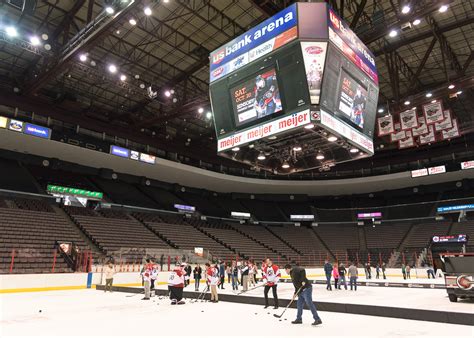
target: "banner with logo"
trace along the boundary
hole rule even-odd
[[[395,128],[395,132],[394,132],[391,134],[390,135],[391,142],[396,142],[406,138],[407,136],[406,131],[402,130],[399,130],[398,128]]]
[[[436,142],[436,136],[435,132],[434,127],[433,125],[429,125],[428,128],[429,132],[427,134],[421,135],[419,137],[419,143],[422,144],[422,145],[431,143]]]
[[[140,153],[140,161],[143,162],[150,164],[155,164],[156,160],[156,158],[155,156],[143,153]]]
[[[50,139],[51,133],[51,129],[37,125],[29,123],[25,123],[23,133],[26,134],[42,138],[49,139]]]
[[[24,122],[17,120],[10,119],[8,125],[8,129],[17,132],[22,132],[23,130],[23,126]]]
[[[378,131],[378,137],[383,136],[391,134],[395,132],[393,116],[391,115],[386,115],[388,116],[380,117],[377,119]]]
[[[448,110],[444,110],[444,117],[445,119],[443,121],[435,123],[434,125],[435,131],[439,131],[449,129],[453,127],[452,123],[452,119],[451,112],[448,108]]]
[[[399,142],[398,145],[399,149],[403,149],[413,147],[415,146],[414,137],[413,139],[412,132],[410,131],[405,131],[407,137],[398,141]]]
[[[419,136],[425,134],[429,132],[428,127],[428,126],[426,123],[424,116],[420,116],[422,117],[418,117],[418,127],[413,128],[412,130],[412,134],[414,137]]]
[[[441,131],[443,140],[454,138],[460,136],[459,128],[458,127],[458,123],[457,119],[452,119],[452,123],[453,127],[449,129]]]
[[[7,128],[8,119],[6,117],[0,116],[0,128],[5,128],[3,129]]]
[[[321,85],[323,74],[326,54],[327,48],[327,42],[301,42],[301,46],[302,50],[305,67],[306,74],[310,95],[311,104],[319,104],[320,97]]]
[[[130,150],[126,148],[120,147],[115,145],[111,145],[110,150],[110,154],[121,157],[128,158],[130,157]]]
[[[443,109],[441,102],[437,101],[437,102],[426,104],[422,106],[422,107],[427,125],[432,124],[444,120],[444,116]]]
[[[407,110],[400,113],[399,118],[400,118],[401,130],[407,130],[418,127],[418,121],[417,116],[416,109],[409,109],[411,110]]]

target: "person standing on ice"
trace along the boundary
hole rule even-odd
[[[324,268],[324,272],[325,272],[327,285],[326,289],[330,291],[332,291],[331,282],[331,276],[333,267],[332,266],[329,262],[328,260],[325,260]]]
[[[174,268],[170,273],[168,279],[168,287],[170,294],[171,305],[184,304],[183,295],[183,291],[185,280],[186,272],[185,270],[186,264],[184,262]]]
[[[199,291],[199,288],[200,280],[202,277],[202,269],[198,263],[197,265],[194,269],[193,274],[194,274],[195,286],[195,291]]]
[[[305,303],[311,311],[314,319],[312,325],[316,326],[322,324],[322,321],[317,312],[316,306],[313,302],[312,297],[312,286],[311,282],[307,279],[305,269],[297,266],[293,267],[289,264],[285,264],[285,270],[288,275],[290,275],[293,284],[295,288],[294,296],[298,296],[297,305],[297,316],[296,320],[292,321],[292,324],[302,324],[302,316]]]
[[[241,267],[241,274],[242,280],[243,292],[248,291],[248,281],[249,269],[248,262],[246,261],[244,261],[242,266]]]
[[[152,268],[152,264],[150,264],[150,259],[146,259],[146,263],[143,268],[142,273],[142,277],[144,285],[144,289],[145,297],[141,299],[143,300],[149,300],[151,292],[150,291],[151,284]]]
[[[210,286],[211,294],[211,302],[216,303],[218,302],[218,297],[217,288],[219,284],[220,280],[218,268],[212,266],[208,263],[205,264],[205,265],[207,280],[208,285]]]
[[[332,274],[332,275],[334,279],[334,285],[336,291],[338,288],[339,273],[338,264],[339,263],[335,262],[333,267]]]
[[[272,291],[274,300],[274,309],[278,309],[279,303],[278,305],[277,287],[281,274],[278,266],[273,264],[272,259],[267,259],[264,267],[262,270],[263,278],[264,284],[265,282],[264,290],[265,304],[265,308],[268,308],[269,304],[268,303],[268,293],[271,287]]]
[[[113,263],[112,265],[112,261],[109,261],[104,271],[106,280],[104,291],[105,292],[106,292],[108,287],[109,289],[109,291],[112,292],[113,277],[115,273],[115,269]]]
[[[358,272],[357,268],[354,264],[352,262],[348,269],[348,274],[350,282],[350,290],[352,291],[354,286],[354,291],[357,291],[357,284]]]

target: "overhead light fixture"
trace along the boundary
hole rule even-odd
[[[108,6],[105,8],[105,11],[109,14],[113,14],[115,12],[113,8],[114,7]]]
[[[420,24],[421,22],[421,20],[420,19],[416,19],[413,21],[413,25],[415,25],[415,26]]]
[[[303,128],[308,129],[313,129],[314,127],[314,123],[313,125],[312,123],[307,125]]]
[[[390,31],[389,36],[392,37],[392,38],[397,36],[398,34],[397,30],[394,30],[394,29]]]
[[[461,89],[460,91],[457,91],[456,94],[458,95],[462,94],[462,93]]]
[[[287,161],[284,161],[281,167],[285,169],[288,169],[290,166]]]
[[[455,85],[453,84],[451,84],[447,87],[450,89],[456,88],[455,87]]]
[[[164,94],[166,97],[170,97],[171,96],[171,92],[168,90],[167,89],[164,93]]]
[[[205,111],[204,110],[201,106],[198,110],[198,113],[201,114]]]
[[[206,114],[206,118],[209,119],[213,118],[212,117],[212,113],[211,112],[207,112]]]
[[[233,152],[237,152],[241,149],[239,147],[235,147],[233,148],[232,149]]]
[[[6,32],[8,36],[12,37],[16,37],[18,34],[18,33],[15,27],[11,26],[9,26],[5,28],[5,32]]]
[[[411,102],[408,100],[407,99],[404,103],[404,105],[408,105],[406,106],[410,105]]]
[[[126,75],[122,74],[120,77],[121,82],[122,81],[125,81],[127,79]]]
[[[321,153],[318,153],[316,157],[317,160],[322,160],[326,157]]]
[[[277,139],[277,136],[272,136],[268,137],[269,140],[273,140]]]
[[[378,111],[378,113],[383,113],[384,111],[384,109],[383,108],[379,108]]]
[[[116,30],[116,34],[119,35],[120,35],[121,31],[120,30]]]
[[[81,54],[79,57],[80,61],[85,62],[87,59],[87,55],[85,54]]]
[[[151,11],[150,7],[146,7],[144,10],[144,14],[148,16],[152,15],[152,9]]]
[[[293,149],[295,151],[301,151],[302,149],[302,147],[300,146],[294,146]]]
[[[117,67],[115,65],[111,64],[108,68],[109,72],[114,73],[117,71]]]
[[[169,0],[163,0],[164,3],[169,3]]]
[[[350,151],[350,153],[355,153],[359,152],[359,149],[355,148],[351,148]]]
[[[259,160],[265,160],[266,158],[266,156],[262,153],[260,153],[257,158]]]
[[[40,40],[39,37],[35,36],[31,36],[30,39],[31,44],[34,46],[36,46],[40,44]]]
[[[47,34],[43,33],[41,36],[41,37],[44,41],[48,40],[49,36]]]
[[[431,103],[436,103],[437,102],[436,98],[435,100],[432,100]]]
[[[411,8],[409,5],[404,5],[402,8],[401,12],[404,14],[406,14],[410,12]]]
[[[254,144],[250,144],[249,147],[251,149],[253,149],[255,147]]]
[[[338,138],[335,136],[329,136],[328,139],[328,141],[333,142],[337,141]]]
[[[425,96],[428,98],[432,97],[433,94],[431,93],[427,93]]]
[[[134,26],[138,23],[137,22],[136,20],[132,18],[132,19],[129,20],[130,25]]]
[[[439,12],[442,13],[446,12],[448,9],[448,5],[443,5],[439,8]]]

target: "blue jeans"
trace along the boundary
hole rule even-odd
[[[298,296],[297,305],[297,316],[296,320],[301,321],[302,319],[302,315],[305,302],[307,306],[308,306],[312,313],[313,317],[315,321],[320,320],[320,318],[318,315],[316,308],[312,300],[312,287],[308,287],[310,288],[303,289],[300,292]]]
[[[357,277],[350,277],[350,288],[352,291],[354,285],[354,289],[356,292],[357,288]]]
[[[338,288],[341,289],[341,285],[345,285],[344,286],[347,291],[347,286],[345,277],[344,275],[340,275],[339,280]]]
[[[231,276],[232,282],[232,286],[233,290],[238,290],[238,276],[236,276],[232,274]]]
[[[331,283],[331,274],[326,274],[327,286],[327,290],[332,290]]]

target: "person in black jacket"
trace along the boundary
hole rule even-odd
[[[329,262],[328,260],[325,260],[324,269],[326,277],[327,285],[326,289],[331,291],[332,290],[331,283],[331,276],[333,268],[333,267]]]
[[[347,272],[347,270],[345,267],[343,263],[342,262],[339,266],[338,270],[339,272],[339,280],[338,289],[341,289],[341,285],[343,284],[346,291],[347,289],[347,285],[345,276]]]
[[[200,280],[202,276],[202,269],[199,264],[197,264],[193,271],[193,275],[195,282],[195,291],[199,291],[199,288]]]
[[[185,280],[185,286],[189,285],[190,283],[190,278],[192,270],[191,266],[189,265],[191,264],[187,264],[184,270],[186,271],[186,274],[187,278]]]
[[[310,281],[306,278],[306,273],[304,268],[298,267],[296,266],[292,268],[291,264],[286,264],[285,269],[286,273],[291,276],[292,281],[295,288],[295,296],[298,296],[297,305],[297,316],[296,320],[292,321],[292,324],[302,324],[302,316],[304,305],[305,304],[308,306],[312,313],[314,320],[313,325],[319,325],[323,323],[319,316],[317,312],[316,307],[312,300],[312,285]]]

